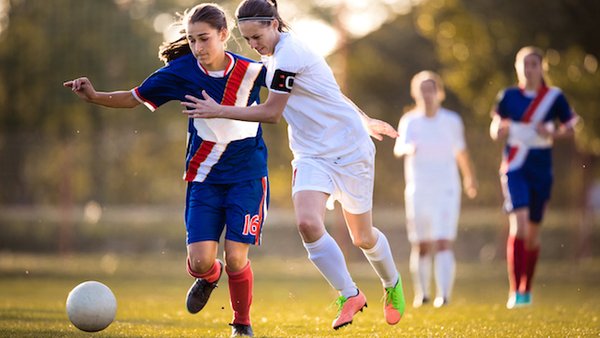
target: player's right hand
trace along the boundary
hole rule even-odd
[[[95,96],[96,92],[90,80],[86,77],[82,77],[69,81],[63,82],[63,86],[71,89],[72,91],[82,99],[87,101],[91,101],[94,96]]]

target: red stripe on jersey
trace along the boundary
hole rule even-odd
[[[255,245],[258,245],[260,237],[261,231],[262,226],[264,222],[264,218],[263,211],[265,206],[267,193],[268,189],[267,188],[267,178],[263,176],[262,181],[263,195],[261,201],[259,209],[259,215],[258,213],[259,219],[259,227],[256,232],[255,239]]]
[[[525,112],[521,119],[522,122],[530,122],[531,119],[535,111],[549,89],[547,86],[543,85],[542,86],[538,91],[536,96]]]
[[[148,104],[152,107],[154,108],[154,110],[158,108],[154,103],[146,99],[141,95],[139,91],[139,87],[137,87],[134,89],[137,96],[143,101]]]
[[[237,94],[249,65],[249,62],[244,60],[238,59],[232,70],[224,90],[223,98],[221,102],[222,105],[227,105],[231,106],[235,105],[237,98]]]
[[[510,163],[514,158],[517,153],[518,147],[509,147],[508,152],[508,153],[505,158],[505,159],[502,164],[501,167],[500,171],[504,173],[508,172],[509,165]]]
[[[216,143],[208,141],[202,141],[201,145],[193,156],[188,165],[188,168],[186,172],[185,180],[189,182],[193,181],[196,176],[201,163],[205,161],[208,156]]]

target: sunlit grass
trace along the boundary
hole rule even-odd
[[[356,316],[353,324],[336,332],[329,327],[336,311],[332,304],[336,295],[304,257],[285,260],[272,257],[253,260],[255,276],[255,291],[252,316],[256,337],[305,337],[350,336],[354,337],[447,336],[459,337],[522,336],[600,336],[600,265],[597,260],[582,263],[541,261],[534,297],[534,307],[509,311],[504,306],[506,299],[506,274],[503,262],[481,263],[459,263],[454,297],[450,306],[440,309],[425,307],[415,310],[409,306],[400,324],[392,327],[385,323],[382,313],[382,290],[369,265],[365,263],[350,263],[351,271],[368,298],[369,308]],[[225,275],[206,308],[196,316],[186,313],[184,299],[191,280],[185,273],[183,256],[148,255],[140,256],[74,256],[68,257],[0,254],[0,337],[79,337],[89,336],[70,325],[65,312],[65,300],[70,289],[84,280],[100,280],[111,287],[118,300],[118,310],[115,322],[105,330],[93,335],[99,337],[229,337],[231,312],[229,305],[227,283]],[[408,272],[401,268],[410,304],[411,288]]]

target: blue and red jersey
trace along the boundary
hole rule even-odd
[[[495,112],[503,119],[509,119],[511,123],[507,143],[505,148],[501,170],[502,173],[520,169],[525,165],[546,167],[551,166],[551,157],[552,139],[543,137],[536,132],[536,125],[545,124],[547,128],[552,129],[556,120],[563,124],[574,123],[575,115],[562,92],[557,87],[548,87],[544,85],[535,93],[529,93],[519,87],[510,87],[499,94]]]
[[[260,123],[223,119],[189,119],[188,131],[185,180],[189,182],[204,182],[218,184],[234,183],[267,176],[267,149],[262,138],[262,131]],[[152,74],[139,86],[132,90],[133,95],[152,111],[171,100],[186,101],[185,95],[191,95],[202,99],[202,91],[206,91],[214,100],[224,105],[248,106],[259,103],[259,94],[261,86],[265,86],[265,70],[262,64],[232,53],[226,52],[231,62],[222,76],[207,73],[192,54],[183,55],[172,61]]]

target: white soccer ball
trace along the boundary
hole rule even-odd
[[[83,331],[90,332],[95,332],[103,330],[111,324],[115,318],[117,306],[116,298],[110,288],[100,282],[94,281],[86,281],[73,288],[68,295],[66,303],[66,309],[69,319],[74,326]]]

